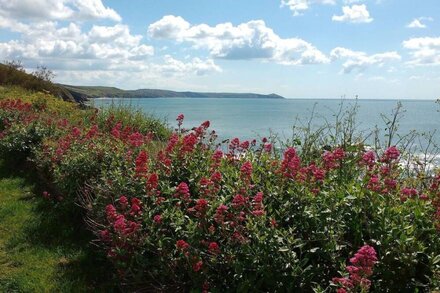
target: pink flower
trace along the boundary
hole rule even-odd
[[[210,126],[210,121],[206,121],[202,123],[201,126],[205,129],[209,128]]]
[[[99,236],[100,234],[100,238],[103,240],[101,241],[108,242],[111,240],[110,233],[107,229],[100,231]]]
[[[147,152],[144,150],[142,150],[138,155],[135,162],[135,169],[136,175],[140,177],[145,176],[148,170],[148,166],[147,165],[149,157]]]
[[[178,240],[176,243],[176,246],[178,249],[183,251],[188,249],[190,246],[186,241],[182,240]]]
[[[373,167],[375,163],[376,157],[374,152],[372,151],[366,151],[362,156],[361,163],[369,167]]]
[[[190,197],[190,191],[188,186],[185,182],[181,182],[176,188],[176,196],[179,197],[184,197],[182,198],[186,199]]]
[[[220,250],[219,245],[215,242],[211,242],[208,247],[208,250],[212,253],[216,254],[220,252]]]
[[[140,214],[141,210],[141,202],[140,200],[136,198],[132,198],[131,201],[131,206],[130,215],[135,216]]]
[[[300,168],[300,159],[297,155],[295,149],[290,147],[284,152],[284,158],[281,164],[281,168],[280,170],[284,176],[291,179],[295,178]]]
[[[128,200],[126,196],[121,196],[119,199],[119,203],[121,207],[121,209],[126,209],[128,205]]]
[[[129,144],[134,147],[140,147],[144,142],[144,137],[141,133],[137,132],[135,132],[131,134],[128,139]]]
[[[223,156],[223,152],[221,150],[217,149],[212,156],[212,160],[216,162],[217,163],[221,161],[219,160],[221,160]]]
[[[113,227],[115,231],[121,234],[123,234],[126,228],[126,221],[124,215],[118,215],[115,222],[114,221]]]
[[[246,203],[246,199],[240,194],[238,194],[233,198],[232,203],[233,207],[237,208],[245,205]]]
[[[222,204],[216,209],[216,213],[218,214],[222,214],[225,213],[228,209],[228,207],[226,205]]]
[[[191,133],[183,137],[183,143],[181,149],[181,153],[183,154],[192,152],[194,150],[196,143],[197,145],[198,140],[197,136],[193,133]]]
[[[218,171],[214,172],[211,176],[211,181],[215,183],[219,183],[222,179],[222,174],[219,172]]]
[[[250,161],[246,161],[241,167],[240,170],[241,174],[246,178],[250,178],[252,174],[253,169],[252,165]]]
[[[176,119],[176,120],[178,123],[179,128],[183,123],[184,118],[184,114],[179,114]]]
[[[159,215],[155,215],[153,219],[156,224],[160,224],[162,222],[162,218],[161,215],[157,214]]]
[[[270,153],[272,150],[272,144],[270,143],[265,143],[263,147],[264,151]]]
[[[240,148],[244,150],[248,149],[250,144],[249,145],[249,141],[245,141],[240,144]]]
[[[199,261],[193,265],[193,271],[196,272],[200,271],[202,267],[203,263],[202,261]]]
[[[400,155],[400,153],[396,146],[391,146],[393,147],[389,147],[384,153],[382,157],[382,161],[388,163],[394,160],[395,160],[399,159]]]
[[[377,262],[377,257],[374,248],[368,245],[363,245],[357,252],[350,260],[351,265],[347,266],[346,268],[349,274],[349,277],[341,278],[333,278],[332,281],[333,283],[342,287],[343,291],[339,292],[344,292],[351,291],[355,287],[359,286],[362,292],[368,290],[371,284],[370,280],[366,279],[373,274],[373,267]]]
[[[208,201],[204,199],[198,199],[196,203],[195,209],[200,212],[204,212],[206,209],[208,205]]]
[[[157,173],[152,173],[149,177],[147,181],[146,186],[148,190],[152,190],[157,189],[159,180]]]
[[[81,134],[81,130],[77,127],[73,127],[72,131],[72,135],[75,137],[79,137]]]
[[[115,221],[117,217],[117,213],[116,209],[112,204],[108,204],[106,207],[106,215],[109,222],[111,223]]]

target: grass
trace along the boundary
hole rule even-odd
[[[28,177],[29,170],[21,172],[9,169],[10,164],[0,160],[0,292],[113,292],[117,289],[111,281],[111,276],[107,269],[105,257],[98,254],[90,244],[90,235],[77,225],[72,225],[72,215],[55,215],[49,212],[49,207],[39,195],[42,189],[38,186],[36,178]]]

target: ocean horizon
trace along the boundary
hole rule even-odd
[[[293,125],[299,126],[308,121],[313,113],[314,117],[312,124],[315,128],[323,125],[326,121],[330,123],[336,118],[336,114],[341,108],[345,110],[357,104],[358,110],[356,118],[359,131],[368,132],[377,127],[383,131],[387,128],[382,115],[390,117],[398,104],[402,103],[402,116],[399,122],[398,133],[403,135],[412,131],[427,133],[433,133],[436,142],[440,141],[438,130],[440,123],[440,105],[433,100],[353,99],[307,99],[303,98],[281,99],[201,98],[97,98],[90,102],[97,107],[122,104],[128,105],[160,119],[166,120],[171,127],[175,126],[175,118],[182,112],[185,116],[184,127],[190,128],[199,125],[208,119],[211,123],[211,129],[216,131],[220,139],[225,139],[237,137],[241,139],[250,139],[277,134],[280,139],[291,137]]]

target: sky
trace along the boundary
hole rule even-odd
[[[0,0],[0,61],[20,59],[28,70],[33,70],[38,66],[46,66],[54,72],[56,82],[77,85],[94,85],[113,86],[125,89],[150,88],[218,92],[235,92],[276,93],[288,98],[323,98],[358,97],[362,99],[436,99],[440,97],[440,0],[195,0]]]

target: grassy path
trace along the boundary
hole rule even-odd
[[[109,292],[114,291],[114,287],[109,281],[109,273],[106,267],[104,259],[98,257],[91,252],[87,233],[80,229],[76,229],[68,217],[55,217],[47,204],[37,195],[41,194],[35,179],[24,176],[24,172],[11,171],[4,162],[0,162],[0,292]]]

